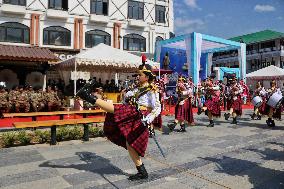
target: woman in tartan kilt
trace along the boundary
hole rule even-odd
[[[172,124],[168,125],[169,129],[172,131],[173,131],[177,124],[180,123],[180,132],[186,132],[185,125],[186,123],[191,124],[194,122],[193,116],[192,105],[192,93],[193,89],[188,85],[185,78],[181,76],[180,76],[178,80],[176,90],[178,95],[178,99],[177,103],[175,107],[175,122]]]
[[[241,116],[242,114],[242,107],[243,101],[241,97],[243,90],[241,86],[241,85],[238,84],[237,79],[235,75],[233,75],[232,78],[229,79],[230,85],[228,92],[228,97],[227,110],[229,110],[229,113],[225,113],[224,116],[227,121],[232,114],[233,119],[232,124],[237,124],[237,116]]]
[[[209,76],[205,84],[205,90],[204,88],[205,94],[205,101],[204,106],[203,108],[199,107],[198,110],[197,114],[199,115],[204,111],[207,116],[208,116],[210,124],[206,126],[209,127],[214,127],[214,122],[213,117],[220,117],[221,113],[220,102],[220,89],[219,84],[215,83],[214,82],[215,74],[211,74],[210,78]]]
[[[136,166],[138,173],[129,177],[129,180],[139,180],[148,178],[148,174],[140,157],[144,157],[148,142],[149,134],[148,127],[161,112],[161,105],[159,99],[159,94],[157,88],[152,83],[155,77],[151,70],[151,66],[145,63],[146,59],[142,57],[142,64],[139,68],[138,79],[139,77],[139,87],[126,93],[125,97],[130,99],[128,104],[114,105],[111,103],[97,98],[90,93],[92,84],[92,82],[85,85],[76,95],[87,101],[100,107],[107,112],[104,127],[104,133],[110,141],[128,150],[130,156]]]
[[[258,96],[262,98],[262,104],[258,107],[255,106],[254,109],[254,111],[252,115],[251,116],[252,120],[256,119],[255,118],[255,116],[257,120],[261,120],[261,114],[264,114],[265,110],[266,100],[266,92],[264,88],[265,87],[262,87],[261,83],[258,81],[256,85],[256,88],[254,92],[253,97],[254,97]]]
[[[281,114],[282,108],[281,104],[278,108],[274,108],[270,106],[266,103],[265,106],[264,115],[265,113],[268,117],[268,120],[266,120],[267,126],[270,127],[275,127],[275,124],[274,119],[281,120]],[[275,80],[274,80],[270,82],[270,87],[267,91],[266,96],[266,102],[268,102],[269,98],[275,93],[280,91],[281,90],[277,87],[276,82]]]

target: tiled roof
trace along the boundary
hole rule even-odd
[[[11,60],[30,61],[32,62],[37,61],[45,61],[43,62],[57,61],[59,60],[50,50],[46,48],[34,47],[20,46],[8,45],[4,45],[0,44],[0,60]]]
[[[270,30],[266,30],[262,31],[245,35],[235,37],[228,39],[234,41],[241,42],[241,41],[247,44],[256,43],[263,41],[266,41],[275,39],[280,38],[284,38],[284,33],[274,31]]]

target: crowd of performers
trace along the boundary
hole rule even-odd
[[[269,117],[266,121],[267,125],[270,127],[275,127],[275,124],[274,119],[281,120],[281,113],[284,106],[284,102],[281,90],[277,86],[277,84],[275,80],[274,80],[270,82],[270,88],[266,89],[262,86],[260,82],[256,83],[256,88],[254,92],[252,102],[254,105],[254,112],[251,118],[260,120],[262,115],[266,115]]]
[[[91,93],[94,82],[91,81],[78,91],[77,96],[94,105],[98,106],[107,112],[104,127],[105,136],[112,142],[128,150],[130,156],[137,169],[137,174],[131,175],[128,180],[138,180],[148,178],[148,173],[140,157],[144,157],[148,142],[149,137],[154,137],[154,127],[161,127],[162,123],[161,114],[163,97],[165,92],[164,88],[165,84],[165,80],[156,81],[156,77],[152,72],[151,66],[146,63],[146,58],[142,56],[142,65],[139,66],[139,70],[137,74],[137,81],[135,85],[124,91],[124,102],[121,104],[114,104],[99,98]],[[214,82],[215,76],[213,74],[197,86],[194,85],[191,78],[179,77],[176,88],[178,98],[175,109],[175,119],[174,124],[169,124],[169,129],[173,131],[177,124],[180,124],[180,132],[186,132],[186,125],[194,125],[194,120],[192,108],[193,104],[197,104],[199,116],[203,111],[208,117],[209,122],[208,127],[214,127],[214,117],[221,117],[221,107],[225,101],[227,111],[224,116],[226,120],[232,118],[232,124],[237,124],[237,117],[242,115],[242,105],[248,94],[243,93],[247,90],[244,83],[238,81],[234,75],[230,76],[226,85],[221,82]],[[282,116],[277,112],[280,107],[279,103],[273,106],[275,99],[274,94],[278,94],[278,90],[274,81],[272,81],[270,89],[266,90],[258,83],[257,88],[254,94],[254,100],[257,101],[256,97],[260,97],[262,103],[256,103],[254,113],[251,117],[259,119],[261,115],[266,114],[268,115],[267,125],[271,127],[276,125],[273,120],[274,116]],[[272,96],[274,101],[270,102]]]

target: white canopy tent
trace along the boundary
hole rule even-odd
[[[250,73],[246,75],[247,79],[261,80],[266,79],[284,79],[284,69],[277,67],[273,65],[266,67],[256,71]]]
[[[64,61],[60,62],[56,65],[55,65],[59,70],[64,71],[75,71],[74,86],[74,94],[76,94],[76,72],[79,71],[95,72],[108,71],[112,71],[117,73],[131,73],[136,71],[138,67],[141,63],[141,57],[132,54],[127,52],[101,43],[94,47],[85,51],[83,51],[71,58]],[[159,69],[160,65],[159,64],[149,60],[146,62],[151,65],[155,69]],[[117,74],[115,78],[118,78]]]
[[[279,87],[283,87],[282,86],[284,82],[284,69],[272,65],[267,67],[266,67],[256,71],[250,73],[246,75],[248,84],[253,86],[254,87],[256,82],[260,80],[262,81],[265,88],[269,87],[269,85],[270,81],[275,80],[277,81]]]

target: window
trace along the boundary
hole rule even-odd
[[[67,11],[68,9],[68,0],[49,0],[49,8],[52,9],[64,10]]]
[[[142,2],[132,1],[128,1],[128,18],[133,19],[140,20],[144,20],[144,3]]]
[[[146,50],[146,39],[143,37],[137,34],[129,34],[124,36],[123,41],[124,50],[134,51],[138,51],[145,52]]]
[[[70,46],[71,44],[71,33],[68,29],[58,26],[50,26],[52,27],[45,28],[43,31],[43,44],[46,45],[67,46]]]
[[[92,14],[103,15],[107,16],[108,14],[108,0],[91,0],[91,12]]]
[[[111,44],[111,35],[106,32],[99,30],[93,30],[86,32],[85,39],[85,45],[88,49],[89,48],[93,47],[101,43],[103,43],[110,46]]]
[[[156,22],[160,23],[164,23],[166,22],[165,20],[165,16],[166,8],[164,6],[156,5],[156,13],[155,11],[156,18]]]
[[[19,23],[13,22],[7,22],[0,25],[0,41],[4,42],[23,43],[29,43],[30,41],[30,34],[29,27]]]
[[[267,42],[261,43],[261,49],[270,48],[276,47],[275,46],[275,41],[269,41]]]
[[[6,4],[18,5],[22,6],[26,6],[26,0],[4,0],[3,2]]]

